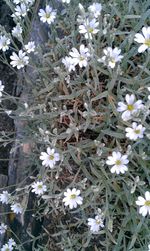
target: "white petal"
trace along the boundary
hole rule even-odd
[[[148,47],[147,45],[143,44],[138,48],[138,52],[141,53],[145,51]]]

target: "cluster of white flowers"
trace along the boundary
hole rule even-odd
[[[12,211],[17,214],[20,213],[24,212],[23,211],[23,209],[20,203],[14,201],[11,195],[11,194],[6,191],[3,191],[0,195],[0,202],[3,204],[11,204],[10,206]]]
[[[91,40],[93,39],[93,35],[97,34],[99,31],[98,27],[99,25],[98,17],[101,15],[102,5],[99,3],[94,3],[88,7],[88,13],[85,13],[84,7],[80,4],[79,5],[80,10],[81,12],[81,16],[78,17],[78,22],[80,23],[79,28],[79,33],[84,35],[85,39],[89,39]]]
[[[70,73],[72,70],[75,71],[75,66],[78,65],[79,65],[80,68],[85,67],[87,66],[89,58],[90,58],[90,53],[88,48],[83,44],[81,44],[79,50],[79,52],[76,48],[72,48],[72,49],[69,54],[71,56],[69,57],[66,56],[62,61],[65,66]]]
[[[2,246],[1,251],[10,251],[15,250],[16,245],[16,241],[15,243],[14,239],[10,238],[7,243]]]
[[[10,59],[13,60],[9,63],[14,67],[17,67],[17,69],[20,69],[24,67],[29,64],[29,56],[26,54],[30,54],[30,53],[35,51],[35,45],[34,41],[30,41],[32,42],[27,42],[29,43],[24,46],[25,51],[21,50],[19,50],[18,54],[15,52],[13,52],[11,56],[10,55]]]
[[[34,4],[35,0],[13,0],[13,2],[16,6],[14,10],[14,14],[13,12],[12,17],[13,17],[15,21],[19,22],[21,18],[22,18],[26,17],[28,12],[30,9],[30,7]]]
[[[123,121],[127,121],[133,119],[137,116],[138,116],[140,111],[143,110],[144,106],[142,102],[142,100],[136,100],[135,95],[133,94],[129,95],[128,93],[125,97],[126,103],[120,102],[119,101],[117,111],[122,113],[121,118],[122,116]],[[132,127],[128,127],[125,129],[126,135],[126,137],[130,139],[130,140],[134,140],[134,141],[140,138],[143,138],[143,136],[145,129],[141,124],[137,124],[136,122],[133,122],[131,126]]]

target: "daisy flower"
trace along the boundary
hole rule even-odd
[[[66,68],[69,72],[74,71],[75,71],[75,65],[73,59],[70,57],[66,56],[66,57],[62,59],[62,63],[64,64]]]
[[[43,166],[50,167],[51,169],[54,168],[54,167],[56,163],[56,162],[60,160],[60,156],[59,153],[55,153],[55,149],[51,149],[49,146],[47,149],[47,152],[41,152],[40,159],[43,160],[42,163]]]
[[[84,34],[85,38],[87,39],[89,39],[87,38],[92,39],[92,35],[94,35],[98,33],[99,29],[96,28],[99,26],[99,22],[97,22],[95,18],[91,20],[88,20],[90,19],[85,20],[85,23],[80,25],[79,26],[79,33]]]
[[[9,239],[7,244],[3,245],[1,251],[10,251],[14,250],[14,248],[16,245],[15,241],[11,238]]]
[[[38,15],[40,16],[40,20],[44,23],[48,22],[47,23],[49,24],[53,23],[56,17],[56,10],[53,10],[48,4],[45,9],[46,10],[40,9]]]
[[[78,204],[79,205],[81,205],[83,203],[83,199],[80,195],[79,197],[80,193],[80,190],[76,190],[76,188],[71,189],[73,190],[69,189],[68,188],[66,192],[64,192],[65,199],[64,197],[63,201],[65,205],[65,206],[69,206],[70,209],[76,208]]]
[[[79,53],[78,50],[76,48],[72,48],[71,52],[69,54],[73,59],[73,61],[76,66],[78,63],[81,68],[83,67],[86,67],[88,62],[88,58],[90,57],[89,49],[88,48],[83,45],[85,44],[81,44],[80,46]]]
[[[90,226],[90,230],[93,232],[97,232],[101,229],[99,228],[102,228],[104,227],[103,220],[103,219],[101,215],[96,215],[94,219],[92,218],[88,218],[88,225]]]
[[[18,214],[23,212],[23,209],[20,203],[14,203],[11,205],[11,209],[14,213]]]
[[[8,245],[12,247],[16,246],[16,241],[15,243],[14,239],[10,238],[8,241]]]
[[[2,204],[9,204],[9,199],[10,201],[11,193],[10,195],[7,191],[3,191],[2,195],[1,193],[0,196],[0,202],[2,202]]]
[[[148,251],[150,251],[150,243],[148,246]]]
[[[34,182],[32,185],[32,189],[33,187],[32,192],[33,192],[38,195],[43,195],[46,190],[47,192],[47,188],[46,185],[44,185],[42,181],[40,182],[41,181],[36,181],[38,182]]]
[[[19,39],[23,36],[20,35],[22,34],[23,30],[19,23],[16,25],[17,26],[12,29],[12,35],[17,38]]]
[[[24,17],[28,14],[27,13],[29,10],[25,4],[24,3],[20,3],[22,4],[16,6],[15,10],[14,15],[18,17],[22,17],[20,16]]]
[[[139,213],[143,215],[141,216],[146,216],[148,213],[150,216],[150,192],[148,191],[146,191],[145,194],[145,198],[144,198],[140,196],[139,195],[137,202],[136,200],[136,205],[140,206]]]
[[[1,34],[0,39],[0,50],[2,50],[4,52],[8,50],[9,49],[10,39],[4,35],[2,36]]]
[[[9,244],[4,244],[1,249],[1,251],[12,251],[13,250],[13,246],[12,248]]]
[[[9,63],[14,67],[17,67],[17,69],[21,69],[22,68],[29,63],[29,58],[26,54],[26,53],[21,50],[19,50],[18,56],[14,51],[12,54],[10,57],[10,59],[13,60]]]
[[[128,169],[128,167],[126,166],[129,162],[128,157],[127,155],[122,155],[120,154],[122,153],[118,152],[113,151],[112,154],[112,156],[108,156],[108,158],[106,162],[107,165],[112,165],[111,172],[112,173],[120,174],[120,173],[124,174]]]
[[[7,229],[7,225],[6,225],[3,223],[1,223],[0,228],[0,234],[4,234],[5,233]]]
[[[141,44],[139,48],[138,47],[138,52],[141,53],[145,51],[146,49],[150,50],[150,26],[148,27],[143,27],[142,30],[142,34],[140,33],[135,34],[135,38],[134,39],[137,43]]]
[[[131,119],[133,115],[137,115],[135,114],[145,106],[143,105],[141,100],[137,100],[137,102],[134,94],[129,95],[128,93],[125,97],[126,103],[120,102],[119,101],[117,111],[119,112],[123,112],[121,117],[122,117],[123,120],[126,121]]]
[[[132,128],[128,127],[125,129],[126,133],[126,137],[130,139],[130,140],[134,140],[134,141],[138,139],[139,138],[143,138],[144,134],[143,136],[145,130],[145,126],[144,128],[140,123],[139,125],[135,122],[132,123]]]
[[[107,48],[106,47],[103,51],[105,55],[102,58],[98,59],[98,62],[102,62],[103,63],[109,67],[113,69],[115,67],[116,63],[120,62],[122,60],[123,56],[121,54],[120,56],[121,50],[116,47],[113,49],[110,47]]]
[[[30,53],[35,51],[35,42],[33,41],[30,42],[29,41],[27,45],[25,45],[25,49],[27,53]]]
[[[88,7],[88,10],[90,13],[91,14],[96,18],[97,18],[101,15],[102,5],[99,3],[94,3]]]

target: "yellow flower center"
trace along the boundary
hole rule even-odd
[[[145,201],[144,205],[145,203],[145,206],[149,206],[150,208],[150,200],[146,200],[148,201]]]
[[[120,164],[121,166],[121,161],[120,160],[116,160],[115,164],[119,166]]]
[[[85,58],[81,56],[80,59],[80,61],[83,61],[84,59]]]
[[[54,160],[54,155],[49,155],[49,160]]]
[[[93,33],[94,29],[90,27],[88,30],[89,33]]]
[[[100,220],[96,220],[96,224],[100,225],[99,224],[102,222]]]
[[[70,199],[75,199],[76,198],[76,194],[72,194],[71,196],[70,194]]]
[[[115,63],[115,59],[114,58],[110,58],[110,60],[114,65]]]
[[[134,106],[132,105],[127,105],[127,109],[130,111],[133,111],[134,110]]]
[[[46,13],[46,17],[45,15],[46,19],[49,19],[51,17],[50,13]]]
[[[150,39],[146,39],[144,43],[146,45],[149,47],[150,47]]]
[[[135,134],[140,134],[140,130],[134,130]]]
[[[38,185],[38,189],[42,189],[42,185]]]

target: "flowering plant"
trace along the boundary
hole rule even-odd
[[[23,161],[16,168],[17,177],[15,181],[2,189],[0,193],[0,202],[6,212],[7,218],[13,219],[11,224],[8,220],[1,222],[0,233],[7,236],[7,231],[11,233],[12,239],[8,239],[2,246],[2,251],[11,250],[65,250],[70,251],[81,250],[148,250],[149,246],[150,199],[149,130],[150,98],[150,72],[149,68],[150,32],[147,10],[148,0],[142,6],[136,1],[90,1],[78,1],[68,0],[52,1],[16,0],[6,1],[12,12],[11,16],[15,24],[10,33],[4,27],[0,27],[0,59],[3,63],[8,65],[18,78],[18,84],[21,89],[21,95],[10,96],[5,91],[5,80],[0,80],[0,92],[1,110],[14,120],[16,125],[20,121],[22,131],[12,147],[11,153],[18,149],[23,155]],[[17,107],[8,112],[5,106],[5,100],[12,100]],[[1,141],[2,145],[13,142],[3,131]],[[21,235],[13,229],[16,221]],[[43,34],[43,29],[46,33],[46,40]]]

